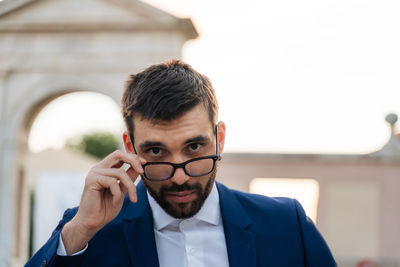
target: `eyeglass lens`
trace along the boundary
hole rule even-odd
[[[214,164],[214,159],[210,158],[202,159],[192,161],[186,164],[184,168],[187,175],[196,177],[197,176],[202,176],[207,174],[211,172],[213,168]],[[165,164],[152,164],[145,166],[144,171],[147,178],[151,180],[156,180],[167,179],[173,175],[174,169],[173,165]]]

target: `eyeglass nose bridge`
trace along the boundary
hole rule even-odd
[[[170,163],[171,166],[173,166],[173,170],[171,174],[169,179],[173,179],[172,178],[175,174],[176,170],[182,168],[184,172],[187,176],[191,177],[191,175],[187,172],[186,167],[187,164],[191,162],[192,161],[185,161],[187,162],[179,163]]]

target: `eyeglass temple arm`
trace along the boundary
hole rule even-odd
[[[134,145],[134,138],[132,134],[129,135],[129,136],[133,150],[134,150],[135,154],[137,154],[137,152]]]

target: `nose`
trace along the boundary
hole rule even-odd
[[[179,185],[185,184],[184,183],[189,180],[190,177],[186,175],[186,174],[183,169],[184,168],[177,168],[173,176],[170,180],[176,184]]]

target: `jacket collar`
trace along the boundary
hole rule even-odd
[[[122,218],[123,221],[127,221],[129,222],[134,221],[144,216],[148,216],[148,212],[151,216],[151,212],[147,196],[146,189],[143,183],[141,181],[137,184],[136,188],[137,192],[137,197],[138,201],[135,203],[130,202],[130,201],[127,195],[125,201],[125,202],[121,212]]]
[[[247,214],[244,208],[234,193],[234,191],[229,189],[220,183],[217,183],[217,187],[220,195],[220,204],[224,227],[229,263],[229,267],[240,267],[244,266],[249,267],[257,267],[256,243],[256,239],[252,232],[248,231],[252,224],[252,220]]]
[[[124,235],[132,267],[133,266],[159,267],[158,256],[155,242],[155,238],[153,228],[153,220],[151,210],[148,201],[145,186],[140,182],[137,186],[137,195],[138,199],[137,203],[131,203],[128,198],[127,203],[122,215],[122,220],[128,222],[123,228]]]

